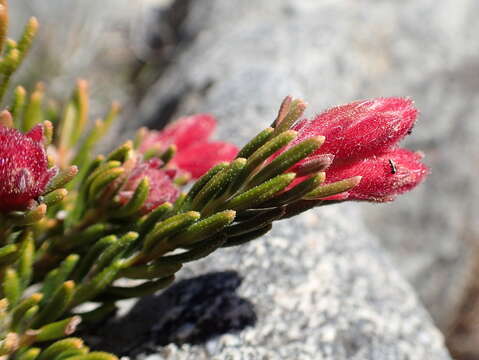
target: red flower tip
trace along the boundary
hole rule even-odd
[[[143,205],[141,211],[144,214],[148,213],[160,205],[166,202],[174,202],[179,195],[179,190],[174,184],[172,180],[176,173],[167,170],[163,170],[159,168],[162,164],[161,160],[157,159],[150,159],[149,161],[137,163],[131,172],[128,178],[119,193],[119,200],[121,204],[125,204],[129,201],[137,187],[143,178],[148,178],[150,185],[149,193],[147,199]]]
[[[177,151],[171,162],[181,170],[189,172],[193,178],[199,178],[213,166],[222,161],[230,161],[235,158],[239,148],[231,144],[223,142],[209,142],[208,139],[213,132],[216,126],[216,121],[212,116],[205,114],[200,114],[181,118],[161,131],[148,131],[144,136],[140,148],[140,152],[144,153],[150,149],[154,148],[164,150],[169,146],[173,144],[177,146]]]
[[[417,111],[409,98],[392,98],[378,98],[370,100],[358,101],[327,110],[310,121],[303,120],[295,124],[292,129],[298,131],[298,136],[292,145],[312,136],[321,135],[326,136],[326,141],[317,153],[329,153],[335,155],[335,163],[350,161],[365,158],[384,152],[399,142],[412,128],[417,116]]]
[[[6,212],[17,210],[24,210],[39,196],[43,193],[49,180],[53,177],[56,172],[55,169],[49,169],[45,149],[42,142],[43,134],[43,128],[39,125],[26,134],[12,128],[0,127],[0,212]]]
[[[415,153],[405,149],[393,149],[381,155],[368,158],[342,166],[334,167],[330,168],[327,174],[327,182],[329,183],[357,175],[361,175],[362,179],[359,184],[349,191],[347,200],[362,200],[380,202],[392,201],[398,195],[411,190],[424,180],[429,171],[427,167],[420,161],[423,156],[419,153]]]
[[[183,117],[174,122],[161,131],[148,131],[140,146],[140,151],[144,153],[153,146],[157,146],[161,143],[162,149],[166,149],[169,145],[174,144],[176,145],[179,152],[194,144],[207,141],[215,129],[216,127],[216,120],[211,115],[205,114],[192,115],[194,116]]]
[[[222,142],[207,142],[203,143],[197,143],[180,152],[174,157],[172,162],[181,169],[190,172],[193,178],[199,178],[211,168],[221,162],[233,160],[238,152],[238,148],[230,143]]]

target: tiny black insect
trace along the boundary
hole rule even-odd
[[[414,123],[408,131],[407,130],[407,135],[410,135],[413,131],[414,125]]]
[[[393,160],[390,159],[388,160],[391,168],[391,172],[392,174],[396,174],[397,170],[395,163],[394,164]]]

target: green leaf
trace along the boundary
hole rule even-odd
[[[167,277],[152,281],[148,281],[140,285],[135,286],[131,287],[109,287],[105,293],[105,296],[112,296],[118,299],[124,299],[137,297],[141,297],[153,294],[155,292],[168,286],[175,280],[175,276],[172,275]]]
[[[123,162],[130,158],[130,155],[133,149],[133,141],[129,140],[125,142],[125,143],[118,147],[110,153],[107,157],[107,161],[118,161]]]
[[[25,105],[26,101],[26,90],[21,86],[17,86],[14,91],[13,96],[12,104],[10,110],[12,116],[14,120],[14,127],[18,129],[22,127],[21,126]]]
[[[195,243],[195,246],[190,250],[179,254],[164,256],[159,259],[157,263],[160,264],[177,264],[195,261],[207,256],[223,245],[227,239],[226,235],[221,233],[212,236],[212,237],[202,241]]]
[[[17,245],[13,244],[9,244],[4,246],[0,248],[0,266],[6,265],[7,264],[11,264],[19,257],[20,253],[21,252],[17,252],[18,248]]]
[[[150,191],[150,182],[148,177],[144,177],[140,182],[136,188],[134,193],[128,202],[128,203],[122,206],[118,209],[115,209],[109,212],[109,216],[112,218],[119,218],[128,217],[137,214],[147,199]]]
[[[117,360],[119,359],[115,356],[111,354],[104,352],[91,352],[91,353],[83,355],[75,356],[67,359],[69,360]]]
[[[257,167],[259,166],[272,155],[279,150],[296,138],[297,134],[294,130],[289,130],[273,138],[268,141],[258,149],[248,158],[247,162],[240,175],[236,179],[234,183],[231,188],[231,193],[242,187],[245,183],[248,177],[251,177]]]
[[[69,335],[74,332],[81,321],[81,318],[78,316],[74,316],[69,318],[56,322],[41,327],[35,337],[35,342],[41,342],[55,340]]]
[[[164,219],[165,216],[172,210],[173,206],[170,202],[166,202],[156,208],[145,216],[140,220],[139,229],[139,234],[143,235],[151,230],[155,224]]]
[[[192,200],[203,188],[214,176],[229,166],[229,163],[225,162],[221,162],[212,168],[205,174],[200,178],[194,184],[187,194],[186,197],[182,203],[182,205],[178,207],[178,211],[185,210],[189,210],[191,209],[190,205]]]
[[[295,178],[295,173],[286,173],[278,176],[239,195],[228,201],[223,207],[227,209],[241,210],[251,208],[268,200],[288,186]]]
[[[38,357],[41,351],[41,349],[37,348],[31,348],[23,352],[15,357],[15,360],[38,360]]]
[[[42,300],[42,305],[50,298],[69,277],[72,272],[75,268],[80,258],[77,254],[71,254],[61,263],[59,267],[50,271],[44,280],[43,285],[41,291],[44,296],[44,300]]]
[[[118,168],[114,168],[103,172],[95,178],[92,183],[89,190],[88,197],[90,199],[94,199],[98,198],[106,187],[125,173],[125,169],[120,167]]]
[[[39,293],[35,293],[30,296],[22,301],[12,309],[11,316],[11,329],[14,331],[18,331],[18,327],[22,319],[27,311],[31,308],[39,304],[43,297],[43,295]]]
[[[306,108],[306,103],[300,99],[296,99],[291,102],[287,108],[283,110],[280,108],[280,112],[278,117],[275,123],[274,135],[280,134],[290,129],[293,124],[301,117],[304,112]],[[287,114],[284,116],[280,116],[285,112],[284,110],[287,110]]]
[[[232,210],[225,210],[217,213],[193,224],[177,235],[167,240],[168,243],[173,247],[180,247],[189,246],[209,237],[224,229],[228,225],[233,222],[236,214],[236,212]]]
[[[324,172],[322,172],[312,176],[298,184],[293,188],[283,193],[262,204],[261,203],[261,207],[275,207],[283,205],[292,203],[302,198],[307,194],[314,190],[324,182],[326,177]]]
[[[222,247],[227,247],[238,246],[244,244],[260,237],[264,235],[269,232],[272,228],[272,224],[268,224],[268,225],[253,231],[236,236],[229,237]]]
[[[83,257],[78,267],[73,275],[75,282],[79,283],[83,277],[87,275],[101,254],[110,246],[119,241],[116,235],[109,235],[102,238],[95,243]]]
[[[159,223],[157,223],[153,229],[145,238],[143,246],[143,252],[151,256],[151,251],[160,241],[164,240],[168,237],[173,235],[183,230],[194,222],[200,218],[200,213],[194,211],[190,211],[185,213],[176,215],[169,218]]]
[[[274,221],[281,218],[284,215],[285,209],[281,207],[271,209],[245,221],[238,222],[233,225],[228,226],[225,230],[225,234],[229,237],[237,236],[257,230],[266,226],[270,224]]]
[[[240,150],[236,158],[247,158],[252,155],[255,151],[263,145],[269,140],[271,139],[272,135],[274,129],[270,127],[262,131],[257,135]]]
[[[44,92],[42,87],[37,87],[37,89],[31,94],[30,99],[26,107],[24,117],[22,124],[22,131],[26,132],[30,130],[37,124],[43,121],[42,101],[43,101]]]
[[[210,179],[210,180],[197,194],[193,199],[191,207],[192,209],[201,211],[206,205],[210,201],[224,193],[228,187],[233,181],[237,179],[242,170],[245,166],[247,162],[245,158],[240,158],[233,161],[228,168],[223,170]]]
[[[77,166],[71,166],[64,169],[60,169],[57,175],[54,176],[49,182],[45,190],[44,194],[50,193],[51,192],[57,189],[62,188],[67,184],[78,174],[78,170]]]
[[[63,188],[61,188],[53,191],[46,195],[42,197],[41,196],[41,201],[50,207],[57,204],[61,202],[65,199],[68,194],[67,190]]]
[[[255,186],[260,184],[267,180],[284,172],[300,161],[304,159],[321,147],[325,139],[323,136],[317,136],[305,140],[287,150],[278,156],[256,174],[249,183],[249,187]]]
[[[304,198],[306,200],[314,200],[331,196],[345,192],[350,190],[360,183],[361,179],[361,176],[357,176],[350,178],[346,179],[332,183],[320,186],[306,195]]]
[[[124,277],[132,279],[143,279],[147,280],[166,277],[174,274],[182,268],[182,265],[174,263],[173,264],[167,263],[161,263],[161,257],[159,261],[152,264],[129,267],[121,270],[118,277]]]
[[[26,289],[30,282],[32,277],[34,257],[35,253],[35,246],[34,244],[33,233],[28,230],[23,232],[21,236],[21,240],[22,244],[20,250],[20,256],[18,266],[18,274],[22,289]]]
[[[58,319],[64,312],[68,307],[72,299],[74,294],[75,284],[73,281],[66,281],[55,293],[51,298],[49,298],[45,305],[35,319],[32,327],[36,328],[44,324],[52,322]]]
[[[79,338],[68,338],[57,341],[45,349],[41,354],[38,360],[52,360],[63,353],[67,351],[84,349],[83,352],[86,350],[83,345],[83,340]]]
[[[77,305],[85,302],[91,300],[99,294],[115,280],[119,271],[120,271],[122,266],[120,261],[116,261],[91,279],[79,285],[75,293],[71,307],[73,307]]]
[[[18,274],[16,270],[9,266],[5,271],[2,286],[4,295],[8,301],[10,308],[14,307],[20,299],[22,291],[21,283]]]

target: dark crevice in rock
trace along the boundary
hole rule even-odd
[[[183,51],[195,38],[195,33],[186,30],[183,25],[189,14],[190,8],[191,0],[175,0],[169,8],[160,8],[154,11],[153,19],[143,40],[144,44],[148,50],[143,59],[138,58],[132,66],[131,75],[131,79],[134,89],[132,92],[135,98],[135,103],[140,103],[143,98],[154,84],[161,82],[161,78],[164,73],[175,61]],[[160,114],[153,119],[157,129],[168,123],[174,112],[171,111],[172,104],[177,103],[180,96],[173,96],[171,101],[160,104],[156,113]]]

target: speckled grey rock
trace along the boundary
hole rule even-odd
[[[154,114],[156,109],[176,96],[181,98],[178,114],[191,111],[212,111],[224,121],[236,122],[233,139],[241,132],[250,133],[264,125],[260,120],[271,116],[272,110],[284,95],[289,93],[304,97],[310,104],[311,113],[355,99],[382,96],[412,96],[422,114],[413,136],[405,140],[407,146],[424,151],[432,172],[425,185],[390,205],[374,206],[366,205],[364,213],[369,227],[390,251],[399,270],[413,285],[441,328],[447,328],[463,290],[473,241],[479,235],[478,208],[479,188],[475,185],[479,170],[477,165],[479,150],[479,124],[476,120],[479,115],[479,44],[475,39],[479,31],[479,24],[475,19],[479,6],[477,0],[372,1],[319,1],[240,1],[230,4],[203,2],[191,14],[186,26],[198,37],[195,46],[183,55],[178,66],[164,76],[143,106],[146,114]]]
[[[374,359],[380,360],[413,359],[449,359],[440,334],[418,302],[413,291],[404,281],[375,239],[364,227],[359,209],[349,205],[316,210],[291,221],[280,222],[271,234],[262,239],[239,248],[223,250],[204,260],[187,267],[180,276],[189,277],[213,271],[236,270],[245,278],[238,294],[251,301],[256,307],[258,319],[256,325],[238,333],[219,336],[202,345],[172,345],[157,349],[154,355],[139,355],[138,359]],[[350,2],[312,1],[244,1],[230,2],[209,0],[192,3],[185,27],[197,36],[162,78],[142,107],[144,118],[154,121],[158,112],[176,102],[178,114],[201,111],[213,112],[220,120],[220,137],[241,144],[270,122],[282,97],[287,94],[302,96],[310,101],[312,109],[318,110],[328,105],[371,94],[372,82],[356,74],[378,71],[387,63],[371,49],[371,35],[380,36],[381,31],[391,32],[390,21],[395,16],[377,18],[377,24],[362,26],[370,16],[394,10],[393,2],[375,3],[375,8],[365,7],[367,1]],[[350,59],[345,51],[354,47],[356,59]],[[377,84],[375,89],[385,96],[381,84]],[[144,315],[152,321],[154,313]],[[164,314],[157,312],[159,322]],[[343,77],[352,73],[350,80]]]

